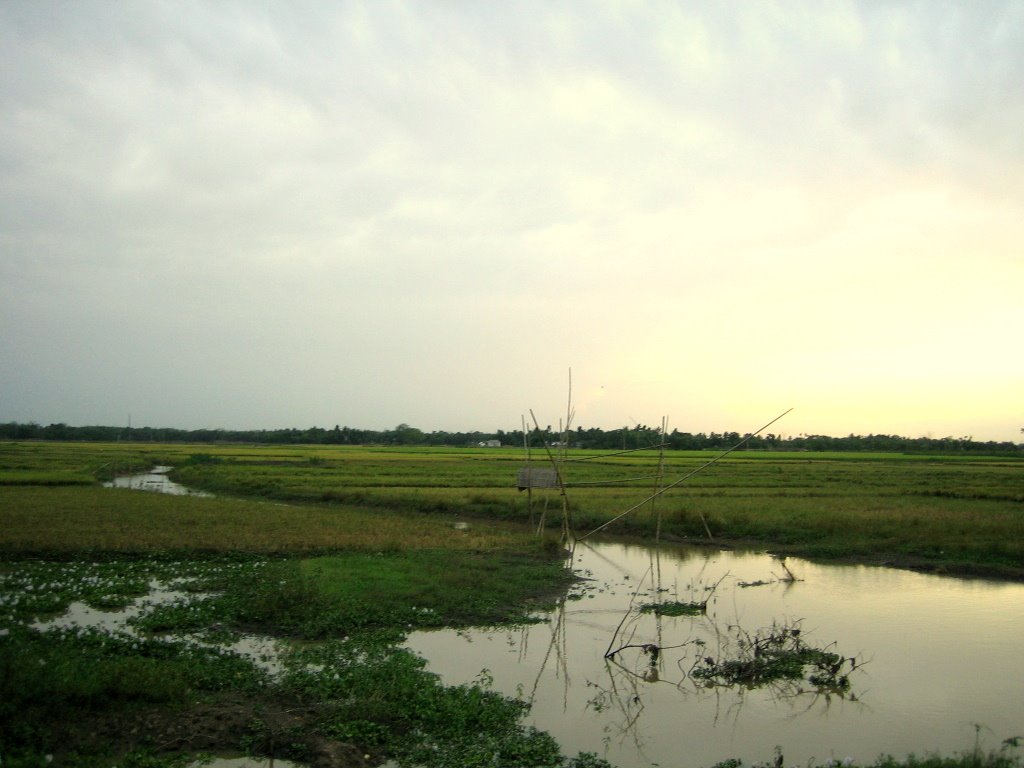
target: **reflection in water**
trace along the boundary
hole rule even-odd
[[[205,492],[190,489],[169,479],[168,474],[173,468],[169,466],[156,466],[148,472],[140,474],[124,475],[116,477],[110,482],[104,483],[104,487],[122,488],[147,491],[177,495],[187,495],[208,497],[212,495]]]
[[[407,641],[447,683],[471,682],[485,668],[496,690],[531,701],[530,723],[553,733],[568,754],[595,750],[623,768],[653,764],[709,766],[732,756],[753,763],[771,759],[778,745],[788,764],[849,757],[868,762],[883,753],[957,752],[972,747],[977,722],[993,733],[993,746],[1019,732],[1024,708],[1019,692],[1024,665],[1016,643],[1024,630],[1024,585],[962,580],[863,566],[824,566],[794,559],[785,563],[762,554],[616,544],[592,544],[589,540],[576,546],[571,561],[584,580],[538,624],[500,631],[470,630],[413,633]],[[753,668],[776,647],[821,650],[794,674],[751,682],[724,676],[726,672]],[[676,608],[706,603],[705,610],[674,616]],[[655,604],[673,610],[642,610]]]
[[[187,593],[173,590],[155,581],[149,583],[150,593],[145,596],[136,598],[124,607],[111,610],[105,610],[91,607],[83,602],[73,602],[62,615],[43,621],[37,621],[32,624],[33,628],[42,631],[80,627],[84,629],[93,628],[113,633],[118,632],[135,633],[131,626],[131,621],[153,606],[191,599]]]
[[[150,583],[150,592],[145,596],[136,598],[123,608],[108,610],[94,608],[82,602],[73,602],[62,615],[46,620],[33,622],[32,627],[40,631],[67,629],[97,629],[110,634],[124,634],[139,637],[132,622],[156,606],[177,603],[187,603],[202,599],[203,595],[172,590],[165,585],[155,581]],[[270,675],[277,675],[281,670],[281,649],[278,641],[269,637],[250,635],[237,636],[221,642],[209,642],[196,635],[185,635],[178,638],[195,645],[221,648],[247,658]]]

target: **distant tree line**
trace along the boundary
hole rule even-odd
[[[517,447],[525,444],[522,430],[487,432],[427,432],[403,423],[390,430],[371,430],[348,427],[260,430],[203,429],[187,430],[172,428],[92,426],[75,427],[60,423],[45,426],[35,423],[0,423],[0,439],[15,440],[123,441],[158,442],[283,444],[472,446],[496,439],[503,446]],[[1019,455],[1024,452],[1024,446],[1012,442],[976,441],[970,436],[934,438],[926,437],[909,438],[895,435],[850,435],[843,437],[812,435],[785,436],[769,433],[750,437],[743,445],[743,449],[790,451],[832,451]],[[533,429],[526,435],[532,448],[563,441],[567,438],[571,448],[629,450],[663,445],[672,450],[725,450],[735,446],[749,436],[734,432],[691,433],[674,430],[663,437],[660,428],[640,424],[611,430],[579,427],[566,436],[551,429]]]

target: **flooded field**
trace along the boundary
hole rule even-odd
[[[147,635],[136,630],[134,623],[157,607],[185,608],[208,597],[202,594],[194,594],[171,588],[167,584],[154,580],[149,583],[149,593],[130,601],[127,606],[108,610],[92,607],[81,601],[72,602],[66,611],[55,617],[33,622],[31,626],[36,630],[44,632],[65,630],[73,632],[94,631],[112,636],[121,636],[143,640]],[[196,634],[184,634],[178,637],[166,636],[167,642],[182,641],[190,645],[216,649],[242,657],[273,677],[280,672],[281,643],[273,638],[242,634],[232,636],[221,631],[218,642],[211,642]]]
[[[781,563],[767,555],[682,548],[580,543],[572,563],[588,580],[540,624],[515,629],[415,632],[406,645],[424,656],[446,683],[488,680],[497,691],[531,700],[530,722],[552,733],[568,753],[592,749],[622,768],[657,765],[709,766],[731,757],[753,762],[773,759],[777,746],[789,765],[852,758],[860,763],[884,754],[952,753],[972,748],[977,733],[988,748],[1024,731],[1024,659],[1019,650],[1024,632],[1024,585],[947,578],[879,567],[827,566],[792,560]],[[752,642],[795,629],[805,645],[833,652],[844,658],[839,678],[822,681],[810,664],[798,678],[743,684],[701,674],[710,664],[753,657]],[[706,612],[682,617],[640,612],[640,605],[702,602],[710,596]],[[607,660],[606,652],[627,646]]]
[[[445,684],[475,683],[531,704],[525,722],[553,735],[565,755],[593,751],[622,768],[646,766],[710,766],[735,758],[750,764],[772,762],[780,754],[787,765],[869,763],[882,754],[953,754],[974,748],[997,749],[1004,739],[1024,735],[1024,662],[1018,646],[1024,631],[1024,584],[943,577],[881,567],[818,564],[748,552],[590,540],[577,544],[567,564],[583,579],[537,623],[504,628],[414,631],[415,619],[393,624],[407,634],[404,647],[421,656]],[[241,616],[236,588],[230,601],[217,596],[218,585],[259,584],[271,562],[263,558],[203,560],[143,559],[49,562],[25,560],[0,573],[0,637],[22,642],[42,659],[59,658],[56,641],[64,636],[105,663],[139,665],[151,659],[185,659],[214,691],[246,681],[252,691],[269,691],[283,681],[316,701],[377,701],[385,678],[389,711],[437,682],[416,675],[418,661],[383,646],[354,646],[343,633],[332,631],[296,646],[234,631],[224,616]],[[167,480],[165,467],[118,481],[126,487],[170,493],[188,493]],[[272,593],[272,624],[281,623],[293,607],[288,601],[310,595],[282,579]],[[358,710],[338,716],[339,739],[350,740],[348,728],[360,719]],[[442,737],[460,743],[476,730],[456,729]],[[238,746],[239,734],[226,732],[218,743]],[[422,711],[452,712],[439,699]],[[22,634],[27,616],[39,636]],[[329,754],[312,740],[307,747],[316,754]],[[476,525],[459,522],[460,536]],[[349,594],[343,604],[358,602],[361,594]],[[167,738],[181,736],[165,723]],[[406,752],[411,765],[423,754]],[[424,581],[421,566],[412,578]]]

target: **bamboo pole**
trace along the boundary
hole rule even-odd
[[[572,370],[569,366],[568,373],[568,386],[565,428],[562,438],[562,458],[563,462],[567,459],[569,446],[569,435],[574,416],[574,410],[572,404]],[[567,495],[564,490],[564,481],[559,481],[562,488],[563,523],[562,536],[563,543],[571,540],[571,532],[570,514]]]
[[[611,453],[606,453],[572,459],[568,461],[575,462],[583,462],[598,459],[604,459],[642,451],[648,451],[653,449],[666,447],[667,443],[663,442],[658,444],[637,448],[624,450]]]
[[[563,509],[563,535],[571,534],[571,522],[569,518],[569,508],[567,495],[564,482],[562,476],[557,460],[550,450],[550,446],[544,441],[545,450],[555,473],[556,481],[558,485],[562,499]],[[533,411],[530,409],[531,417],[537,430],[539,431],[539,424]]]
[[[523,434],[527,468],[529,469],[531,458],[528,435],[526,427],[525,414],[521,414],[521,422]],[[532,499],[532,484],[527,482],[527,494],[528,510],[531,527],[534,525],[534,515]]]
[[[667,416],[663,416],[661,428],[662,440],[659,450],[659,463],[657,477],[655,484],[655,492],[651,499],[652,509],[652,514],[654,510],[655,499],[660,493],[664,478],[664,453],[665,439],[667,432]],[[662,524],[662,507],[659,506],[657,511],[656,534],[655,539],[656,543],[660,541],[660,537]]]
[[[659,496],[682,483],[686,480],[714,464],[741,447],[752,438],[779,420],[794,409],[789,408],[756,431],[747,435],[739,442],[716,457],[663,488],[655,495]],[[578,538],[582,540],[602,530],[650,501],[650,497],[638,503],[584,535]]]
[[[567,454],[569,442],[569,435],[572,421],[574,420],[574,410],[572,406],[572,370],[570,366],[568,370],[568,393],[566,415],[565,428],[562,437],[562,449],[563,460],[567,459]]]
[[[536,531],[536,534],[539,536],[543,533],[546,521],[548,502],[548,495],[545,493],[544,499],[544,503]]]

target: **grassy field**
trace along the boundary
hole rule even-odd
[[[237,544],[256,551],[313,550],[319,547],[414,547],[431,540],[446,547],[486,547],[478,527],[456,536],[450,523],[457,518],[537,524],[545,510],[548,525],[559,526],[563,501],[555,490],[518,491],[515,476],[527,460],[520,449],[486,449],[148,444],[0,443],[0,494],[11,500],[0,514],[11,516],[0,537],[0,549],[94,546],[139,546],[166,548],[191,543],[197,526],[212,543],[235,538],[239,520],[247,520]],[[572,528],[582,536],[631,508],[637,508],[607,528],[607,532],[652,537],[659,525],[663,536],[761,547],[818,558],[857,559],[960,572],[1024,577],[1024,459],[929,455],[738,452],[706,467],[716,455],[696,452],[583,453],[571,450],[559,468],[566,483]],[[82,487],[89,479],[159,464],[174,465],[173,479],[224,497],[212,502],[151,500],[147,528],[117,545],[117,530],[127,530],[111,499],[98,489]],[[193,510],[183,528],[161,516],[161,509],[179,512]],[[301,505],[290,509],[239,504],[239,498]],[[407,545],[394,535],[396,515],[402,531],[415,530]],[[692,472],[687,480],[645,503],[645,499]],[[449,525],[425,531],[426,519],[439,517]],[[530,466],[546,468],[547,458],[535,451]],[[111,508],[98,525],[97,504]],[[59,528],[48,523],[48,513],[63,521]]]
[[[297,505],[229,498],[180,497],[120,489],[43,486],[5,486],[0,489],[3,508],[0,512],[0,552],[25,553],[72,553],[83,550],[100,550],[109,552],[196,551],[222,552],[235,550],[258,553],[305,553],[343,549],[353,551],[395,551],[413,549],[494,550],[536,546],[535,538],[511,526],[498,524],[456,527],[451,522],[408,513],[382,514],[380,509],[355,506]]]
[[[521,451],[505,449],[419,449],[0,442],[0,759],[3,765],[180,765],[201,751],[236,751],[346,766],[368,765],[389,758],[410,765],[601,767],[592,755],[565,758],[547,735],[519,725],[524,703],[491,693],[484,684],[445,688],[399,642],[410,628],[524,621],[531,607],[553,598],[569,579],[557,546],[562,506],[557,490],[518,491],[515,474],[526,461]],[[825,558],[852,558],[1024,579],[1024,460],[932,456],[741,453],[712,465],[648,503],[644,499],[715,458],[703,453],[582,454],[570,451],[562,467],[574,531],[581,535],[637,506],[608,531],[652,538],[659,522],[663,536],[755,546]],[[151,607],[136,620],[134,633],[91,631],[35,632],[30,625],[77,602],[114,609],[146,594],[153,582],[175,585],[195,599]],[[252,631],[297,641],[273,680],[239,656],[191,641]],[[159,464],[174,466],[174,479],[217,496],[166,496],[100,487],[99,480]],[[879,765],[1016,766],[1021,762],[1009,751],[981,755],[977,750],[965,756]],[[533,532],[546,507],[547,536]]]
[[[597,767],[603,763],[588,756],[566,758],[548,735],[520,725],[524,704],[489,691],[485,685],[444,687],[400,641],[409,629],[524,621],[535,606],[549,604],[571,580],[556,543],[504,522],[460,522],[451,517],[336,504],[286,504],[261,498],[171,496],[100,487],[97,480],[130,467],[217,460],[195,446],[0,444],[0,762],[5,766],[183,766],[203,753],[244,753],[339,766],[366,766],[392,758],[408,764]],[[82,602],[94,609],[115,610],[147,595],[153,583],[168,584],[190,597],[146,608],[129,630],[32,630],[32,624]],[[274,678],[235,653],[207,644],[236,639],[241,632],[268,635],[293,642]],[[216,450],[216,457],[308,464],[307,452],[266,453]]]

